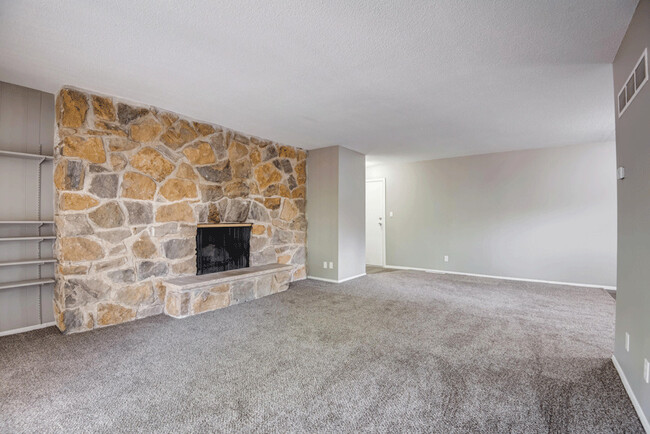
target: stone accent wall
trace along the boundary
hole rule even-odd
[[[138,105],[70,88],[63,88],[56,99],[57,133],[55,151],[55,215],[57,235],[55,254],[58,259],[55,292],[55,315],[59,329],[64,332],[82,331],[162,313],[165,299],[165,278],[196,274],[195,241],[197,223],[220,222],[253,222],[251,242],[251,266],[275,263],[292,264],[291,281],[305,278],[306,234],[305,202],[306,198],[306,151],[249,136],[212,124],[197,122],[154,107]]]

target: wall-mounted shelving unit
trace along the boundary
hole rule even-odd
[[[0,186],[0,201],[3,205],[0,209],[0,336],[50,325],[54,319],[52,309],[52,285],[55,281],[52,265],[57,261],[53,256],[53,243],[56,239],[52,214],[53,186],[51,180],[53,176],[53,152],[54,130],[54,95],[0,82],[0,169],[3,173],[3,182]]]

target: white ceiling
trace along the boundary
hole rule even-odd
[[[549,146],[614,140],[614,97],[611,64],[638,0],[476,0],[472,1],[384,0],[232,0],[220,1],[102,0],[28,1],[0,0],[0,80],[53,92],[67,84],[154,105],[262,137],[309,149],[338,144],[369,155],[369,161],[416,160]]]

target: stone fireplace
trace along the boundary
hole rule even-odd
[[[250,259],[250,239],[252,224],[247,223],[237,224],[229,224],[208,224],[198,225],[196,241],[197,247],[197,275],[213,273],[249,267]]]
[[[189,119],[169,111],[65,87],[57,97],[57,137],[55,149],[55,186],[56,256],[55,315],[58,327],[65,333],[87,330],[163,313],[179,317],[211,310],[284,290],[291,281],[305,278],[306,240],[306,151],[257,138],[216,125]],[[250,228],[248,267],[224,271],[217,278],[211,273],[197,276],[197,225],[245,225]]]

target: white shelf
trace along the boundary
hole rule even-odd
[[[48,155],[44,155],[25,153],[12,151],[0,150],[0,156],[3,156],[13,158],[33,159],[42,160],[51,160],[55,157]]]
[[[52,278],[46,278],[42,279],[38,279],[19,281],[14,282],[0,283],[0,289],[16,288],[23,287],[41,285],[53,283],[56,281]]]
[[[16,260],[0,262],[0,267],[7,266],[29,265],[33,264],[37,264],[52,263],[56,262],[56,259],[52,258],[44,258],[42,259],[32,259]]]
[[[0,224],[38,224],[40,225],[45,224],[54,224],[54,221],[44,221],[24,220],[18,220],[14,221],[0,221]]]
[[[47,235],[49,236],[30,236],[8,237],[3,237],[5,238],[0,237],[0,242],[22,241],[34,241],[51,240],[56,238],[55,236],[51,236]]]

